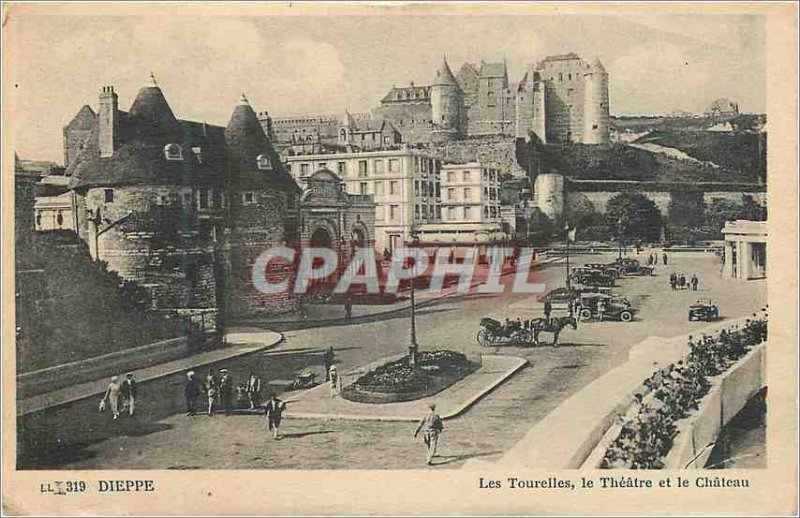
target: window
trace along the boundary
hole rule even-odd
[[[337,163],[337,172],[340,176],[344,176],[346,171],[346,163],[342,161],[341,161]]]
[[[381,181],[377,181],[379,182],[375,182],[375,195],[378,196],[383,196],[384,194],[384,183]]]
[[[112,189],[105,189],[104,192],[104,202],[107,203],[113,203],[114,199],[114,190]]]
[[[484,211],[483,209],[484,215],[484,217],[487,218],[489,217],[489,208],[488,206],[484,206]]]
[[[489,174],[488,170],[484,169],[483,172],[483,177],[484,181],[488,181],[489,179]]]
[[[563,81],[563,73],[559,73],[559,81]]]
[[[385,170],[384,167],[384,160],[382,159],[376,159],[374,162],[374,168],[375,174],[383,174]]]
[[[420,158],[417,156],[415,156],[414,159],[414,171],[415,173],[420,172]]]
[[[428,182],[423,181],[422,184],[422,195],[423,197],[427,197],[428,195]]]
[[[254,193],[252,192],[244,192],[242,195],[242,203],[246,205],[254,203]],[[202,195],[202,190],[201,193]]]
[[[304,163],[300,165],[300,170],[301,176],[308,176],[310,167],[308,163]]]
[[[447,217],[448,221],[455,221],[456,219],[456,208],[454,207],[448,207],[447,213]]]
[[[399,206],[397,205],[391,205],[390,208],[390,212],[389,217],[390,221],[395,221],[399,219]]]
[[[269,156],[264,154],[262,154],[257,156],[257,166],[259,170],[272,170],[273,168],[271,160]]]
[[[568,80],[572,81],[570,80],[572,80],[572,75],[570,72],[568,75]]]
[[[206,190],[200,190],[199,193],[199,208],[202,209],[207,209],[209,200],[208,197],[208,191]]]
[[[399,159],[389,159],[389,172],[391,173],[395,173],[400,172],[400,163]]]
[[[462,180],[463,182],[467,182],[471,181],[471,176],[470,171],[463,171],[462,174]]]
[[[453,188],[448,188],[447,191],[447,200],[451,201],[455,201],[455,189]]]
[[[440,183],[437,182],[435,185],[435,192],[436,198],[441,198],[441,190]]]
[[[424,158],[421,158],[421,172],[423,173],[427,173],[428,171],[428,160]]]
[[[182,160],[182,150],[180,145],[173,143],[165,145],[164,149],[165,159],[172,161],[178,161]]]
[[[318,166],[317,170],[322,169],[326,169],[327,167],[327,163],[325,162],[320,162],[318,165]]]
[[[420,207],[417,203],[415,206],[414,216],[415,220],[421,219],[420,218]]]
[[[427,205],[423,205],[422,208],[422,217],[423,219],[427,219],[428,217],[428,207]]]
[[[56,218],[56,222],[59,227],[61,227],[63,224],[64,220],[63,215],[61,210],[58,210],[57,213]]]
[[[361,177],[366,177],[367,175],[367,161],[365,160],[360,160],[358,163],[358,176]]]
[[[218,190],[209,190],[211,194],[212,204],[213,208],[216,209],[220,209],[222,206],[222,199],[221,192]]]
[[[191,207],[193,204],[193,195],[191,192],[187,192],[183,194],[183,204],[188,207]]]
[[[484,196],[485,198],[489,198],[489,189],[488,187],[484,187]]]
[[[453,171],[448,171],[447,174],[447,181],[452,183],[453,182],[455,181],[455,172]]]
[[[180,202],[180,198],[178,193],[170,193],[169,196],[169,200],[170,204],[175,205],[176,205]]]
[[[470,220],[471,218],[471,207],[468,206],[463,208],[464,218],[464,220]]]
[[[416,196],[420,196],[420,183],[417,179],[414,183],[414,195]]]
[[[360,182],[359,187],[359,194],[362,195],[367,195],[368,187],[367,182]]]
[[[399,193],[399,183],[396,181],[391,181],[389,187],[389,194],[391,195],[395,195]]]
[[[471,189],[469,188],[464,188],[463,192],[464,200],[464,201],[468,201],[471,200]]]

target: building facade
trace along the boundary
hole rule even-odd
[[[458,243],[484,242],[502,238],[502,220],[500,196],[500,185],[501,173],[499,169],[484,165],[479,162],[462,164],[444,164],[441,169],[441,222],[426,223],[419,227],[420,239],[427,242]]]
[[[303,188],[307,188],[314,172],[327,169],[341,179],[344,191],[349,195],[372,196],[375,204],[374,230],[374,246],[379,250],[393,250],[411,239],[411,229],[423,224],[441,221],[441,204],[440,161],[429,153],[405,146],[398,149],[368,151],[336,152],[320,154],[297,154],[285,157],[290,174]]]
[[[723,276],[744,280],[762,279],[766,277],[767,251],[767,221],[736,220],[726,223],[722,231],[724,237],[723,260]]]

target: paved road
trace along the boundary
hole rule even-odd
[[[527,430],[573,392],[627,359],[628,348],[650,335],[674,336],[702,329],[704,324],[686,321],[687,306],[699,297],[718,299],[724,319],[745,315],[761,307],[766,299],[765,281],[744,282],[720,278],[718,259],[707,254],[673,254],[668,267],[660,266],[655,277],[621,279],[617,289],[642,309],[635,322],[582,323],[576,331],[564,331],[561,347],[521,348],[517,347],[489,348],[491,352],[523,356],[532,363],[458,419],[448,420],[435,469],[458,467],[469,458],[495,459],[523,436]],[[284,439],[276,442],[267,436],[263,418],[251,415],[218,416],[210,417],[173,416],[160,422],[151,434],[135,432],[113,438],[53,460],[54,466],[72,469],[115,468],[300,469],[392,469],[424,467],[424,446],[412,439],[413,424],[336,421],[285,420]],[[320,350],[333,345],[337,361],[345,370],[404,350],[408,342],[408,315],[400,313],[376,321],[286,332],[286,343],[275,350],[235,361],[229,366],[237,379],[244,379],[249,369],[258,372],[265,380],[290,377],[291,372],[320,364]],[[422,348],[481,349],[474,341],[480,318],[488,314],[498,318],[541,315],[533,295],[505,294],[501,296],[475,295],[445,300],[418,311],[418,337]],[[688,277],[695,272],[701,277],[700,292],[670,292],[667,281],[670,271],[683,271]],[[553,288],[563,275],[563,265],[556,263],[543,267],[536,279]],[[594,262],[613,259],[613,255],[580,257],[576,262]]]

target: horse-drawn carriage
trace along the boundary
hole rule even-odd
[[[477,337],[478,343],[483,346],[516,345],[524,346],[531,345],[536,346],[540,345],[539,338],[540,332],[549,332],[553,334],[553,347],[557,346],[560,332],[568,325],[577,330],[577,320],[571,316],[564,316],[560,317],[542,318],[527,320],[524,324],[516,321],[508,322],[504,324],[494,319],[487,317],[482,318],[480,322],[481,328],[478,332]]]

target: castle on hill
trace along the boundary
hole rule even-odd
[[[300,117],[271,118],[266,112],[258,116],[267,133],[282,147],[294,147],[306,152],[313,151],[322,146],[339,150],[370,150],[404,144],[456,141],[470,137],[499,136],[526,138],[532,133],[544,143],[605,144],[609,142],[609,111],[608,74],[599,59],[586,60],[574,53],[548,57],[527,69],[523,77],[515,87],[509,83],[506,62],[464,63],[455,75],[444,57],[429,85],[393,86],[370,113]]]

